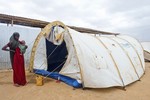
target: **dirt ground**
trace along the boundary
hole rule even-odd
[[[12,71],[0,71],[0,100],[150,100],[150,63],[146,63],[146,70],[145,75],[142,76],[141,81],[138,81],[126,87],[126,91],[120,88],[112,87],[114,88],[98,89],[84,89],[86,90],[80,89],[75,89],[75,90],[70,86],[69,86],[62,82],[61,83],[57,83],[55,80],[49,79],[45,79],[44,84],[43,86],[36,86],[35,81],[35,75],[31,74],[33,73],[26,72],[27,80],[30,82],[25,86],[17,87],[13,86],[12,79]]]

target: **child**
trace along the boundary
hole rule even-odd
[[[22,55],[23,54],[26,52],[27,46],[24,40],[23,40],[21,41],[20,42],[19,47]]]

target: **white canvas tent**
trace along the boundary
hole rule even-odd
[[[33,46],[30,61],[30,71],[33,71],[34,69],[43,70],[48,70],[51,74],[56,71],[60,74],[72,78],[76,80],[80,83],[81,82],[83,87],[98,88],[104,88],[108,87],[119,86],[123,87],[140,79],[143,74],[145,70],[145,66],[142,47],[137,40],[127,36],[118,35],[116,36],[112,35],[106,36],[99,36],[80,33],[67,27],[62,23],[57,21],[47,25],[39,34],[36,39]],[[54,59],[49,58],[53,56]],[[51,67],[55,67],[52,69],[51,71]],[[59,67],[59,70],[56,69]],[[50,48],[53,47],[53,49]],[[60,67],[61,64],[61,69]]]
[[[143,42],[141,43],[144,49],[144,57],[146,61],[150,61],[150,42]]]

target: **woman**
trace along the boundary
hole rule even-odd
[[[9,43],[2,48],[2,50],[6,51],[10,51],[10,58],[13,71],[13,81],[15,86],[19,86],[22,85],[22,86],[26,84],[25,72],[24,65],[24,57],[21,53],[19,46],[21,43],[20,41],[19,43],[19,38],[20,36],[18,32],[14,32],[12,36],[11,35]],[[10,49],[7,49],[8,46]]]

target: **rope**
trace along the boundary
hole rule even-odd
[[[53,51],[48,55],[47,60],[48,60],[51,55],[52,55],[59,45],[57,45]],[[32,77],[33,78],[37,71],[35,71],[33,75],[28,82],[31,81]],[[39,68],[43,67],[42,66],[45,62],[43,62]]]
[[[65,63],[65,61],[63,62],[57,67],[47,75],[44,77],[45,79],[50,75],[56,70],[63,64]]]

